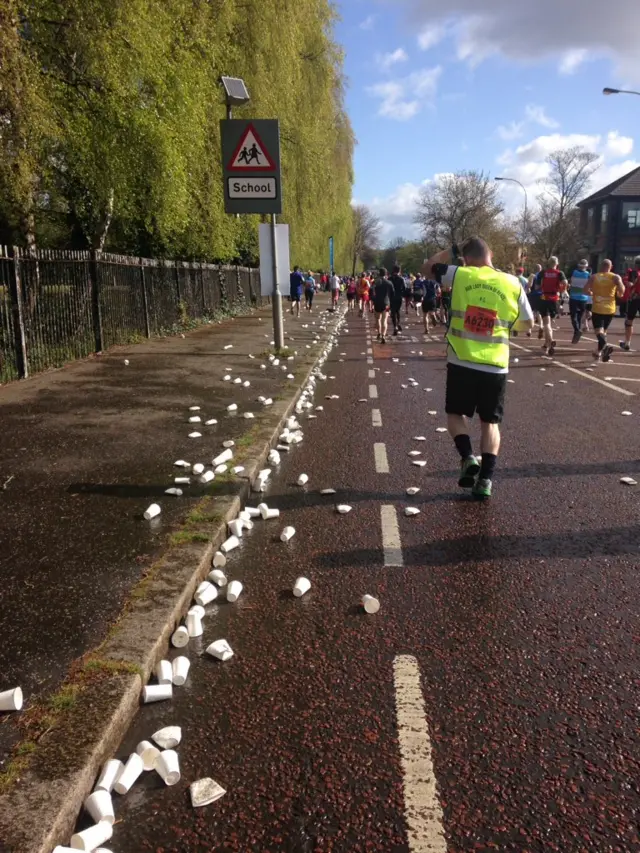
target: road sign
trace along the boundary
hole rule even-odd
[[[278,214],[282,212],[279,130],[279,120],[234,120],[221,120],[222,159],[224,183],[225,212],[232,214]]]
[[[329,264],[331,272],[335,271],[334,270],[334,238],[332,235],[329,239]]]
[[[260,264],[261,296],[272,296],[274,289],[273,235],[271,223],[259,224],[259,246]],[[276,256],[277,264],[277,286],[286,290],[289,281],[290,269],[289,224],[278,224],[275,228]]]

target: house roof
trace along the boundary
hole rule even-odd
[[[583,206],[593,202],[607,197],[636,196],[640,197],[640,167],[637,168],[601,189],[597,191],[587,198],[581,201],[578,206]]]

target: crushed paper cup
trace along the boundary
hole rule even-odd
[[[331,488],[327,488],[320,491],[321,496],[322,495],[333,495],[337,493],[335,489]]]
[[[437,433],[444,433],[448,432],[448,429],[443,427],[439,427],[435,429]]]
[[[631,477],[623,477],[620,479],[620,483],[631,486],[633,486],[637,485],[637,481]]]
[[[227,600],[231,603],[236,603],[243,590],[243,586],[241,582],[236,580],[230,582],[227,586],[226,591],[226,596]]]
[[[189,411],[200,411],[201,409],[201,407],[196,405],[189,407]]]
[[[212,460],[212,465],[215,466],[225,463],[233,459],[233,451],[229,448],[228,448]]]
[[[406,490],[407,495],[413,496],[419,493],[421,488],[417,487],[408,487]]]
[[[216,584],[220,588],[221,588],[227,585],[227,578],[225,574],[221,569],[215,569],[210,572],[208,576],[211,582]]]
[[[171,662],[165,659],[161,659],[156,666],[155,672],[158,684],[168,684],[172,683],[172,677]]]
[[[426,466],[427,462],[424,460],[417,460],[413,459],[412,464],[418,467],[422,467]]]
[[[405,510],[405,516],[410,517],[420,514],[420,510],[418,508],[414,507],[406,507]]]
[[[84,802],[84,808],[96,823],[104,820],[111,824],[115,823],[115,819],[112,800],[110,792],[102,789],[98,789],[88,796]]]
[[[157,516],[161,513],[161,509],[159,505],[154,503],[150,505],[144,513],[144,520],[150,520]]]
[[[340,514],[347,514],[352,510],[351,506],[345,504],[341,504],[336,507],[337,512]]]
[[[190,464],[184,460],[179,460],[175,462],[174,463],[174,467],[190,468]]]
[[[412,440],[417,441],[424,442],[428,439],[424,436],[414,436],[414,439]]]
[[[233,384],[238,384],[238,385],[242,383],[242,379],[238,377],[237,378],[233,380]]]
[[[196,604],[190,607],[188,614],[194,613],[196,615],[201,619],[204,619],[206,614],[205,609],[202,605]]]
[[[307,474],[303,473],[298,477],[297,481],[297,485],[302,486],[306,485],[309,481],[309,477]]]
[[[217,598],[217,588],[212,584],[207,581],[203,581],[198,587],[194,596],[196,603],[204,607],[205,606],[213,601]]]
[[[19,711],[22,709],[23,701],[23,695],[21,687],[17,687],[0,693],[0,711]]]
[[[205,422],[205,425],[215,425],[218,423],[217,419],[210,419]]]
[[[181,728],[178,726],[167,726],[155,732],[151,737],[154,742],[163,750],[175,748],[181,741]]]
[[[172,645],[176,648],[183,648],[188,644],[189,640],[189,636],[187,628],[184,626],[179,626],[172,635],[171,640]]]
[[[120,795],[125,795],[144,770],[144,765],[140,756],[135,751],[129,757],[126,763],[123,767],[113,786],[113,790]]]
[[[233,651],[228,643],[225,639],[221,639],[212,643],[207,647],[206,652],[213,657],[224,662],[230,659],[233,655]]]
[[[379,600],[374,597],[370,595],[364,595],[362,599],[362,605],[365,611],[369,614],[374,614],[378,612],[380,608],[380,604]]]
[[[295,583],[292,591],[294,596],[297,598],[304,596],[311,588],[311,584],[310,580],[304,577],[298,577]]]
[[[154,768],[158,774],[163,780],[167,786],[172,786],[176,784],[180,781],[180,774],[178,754],[173,750],[163,750],[157,757]]]
[[[191,481],[190,477],[176,477],[173,482],[177,485],[189,485]]]
[[[229,349],[233,348],[233,345],[231,344],[227,345],[225,345],[223,349],[225,350],[229,350]]]
[[[202,484],[206,484],[212,482],[215,478],[215,472],[210,470],[206,470],[199,479]]]
[[[143,687],[143,703],[147,704],[159,701],[164,701],[172,698],[172,684],[163,684],[161,685],[147,685]]]
[[[223,377],[223,381],[230,381],[232,377],[231,376],[230,374],[225,374]]]
[[[189,416],[188,423],[201,423],[202,421],[200,416],[195,415],[190,417]]]
[[[188,437],[194,439],[202,437],[202,434],[199,432],[195,431],[195,432],[190,433]]]
[[[71,836],[71,849],[87,851],[95,851],[102,843],[111,839],[113,832],[113,828],[110,822],[104,820],[82,831]]]
[[[545,387],[554,387],[554,384],[552,383],[545,383]]]
[[[211,778],[204,778],[194,781],[190,786],[190,795],[192,807],[197,808],[212,804],[226,794],[226,790]]]
[[[231,440],[227,440],[223,442],[223,447],[227,449],[231,448],[235,446],[235,441]]]
[[[234,475],[238,475],[244,472],[245,469],[244,466],[234,466],[231,470]]]
[[[621,412],[621,415],[626,416],[632,416],[632,412],[630,411],[626,411],[626,410]]]
[[[198,615],[194,613],[188,613],[186,620],[186,624],[190,639],[202,636],[203,632],[202,621]],[[171,683],[173,683],[173,677],[171,677]]]
[[[154,769],[155,762],[160,752],[160,750],[150,742],[146,740],[142,740],[136,747],[136,753],[139,755],[143,762],[144,771],[150,771]]]
[[[251,412],[245,412],[243,416],[246,419],[254,419],[255,417],[255,415]]]
[[[240,544],[239,539],[235,536],[231,536],[220,546],[220,550],[225,554],[226,554],[238,547]]]
[[[221,568],[225,566],[227,561],[225,554],[220,551],[216,551],[212,560],[212,564],[214,568]]]
[[[286,526],[283,530],[280,536],[281,542],[287,542],[291,540],[296,533],[295,528],[291,526]]]
[[[225,463],[223,463],[217,466],[216,466],[213,473],[216,474],[221,474],[225,473],[228,469],[228,465]]]
[[[172,665],[173,684],[176,686],[183,686],[186,682],[190,666],[190,662],[188,658],[184,656],[178,656],[173,660]]]
[[[197,463],[192,466],[192,473],[195,475],[200,475],[204,472],[205,468],[204,464],[200,463]]]
[[[437,414],[437,410],[428,410],[428,414],[431,416],[436,416]]]
[[[172,487],[167,489],[166,489],[164,493],[165,494],[172,496],[181,496],[183,495],[183,491],[178,488]]]
[[[270,406],[274,403],[273,402],[272,398],[268,398],[264,400],[263,405],[266,407]]]
[[[238,407],[238,405],[234,403],[227,405],[227,411],[229,412],[233,412],[237,411]]]
[[[416,450],[413,450],[408,452],[408,455],[412,457],[420,456],[421,454],[421,452]]]

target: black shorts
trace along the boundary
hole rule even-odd
[[[599,314],[593,310],[592,315],[592,322],[594,331],[602,329],[602,330],[607,331],[615,315],[611,314]]]
[[[536,291],[537,292],[532,292],[527,295],[530,306],[534,312],[539,312],[540,298],[540,293]]]
[[[633,322],[635,318],[640,312],[640,298],[635,298],[628,301],[627,306],[626,317],[628,321]]]
[[[442,293],[441,298],[441,306],[448,309],[450,307],[451,303],[451,293],[447,292],[448,293]]]
[[[508,374],[496,374],[452,364],[447,364],[446,402],[445,409],[447,414],[464,415],[471,418],[476,412],[482,422],[489,423],[501,423],[503,418],[505,393]]]
[[[558,302],[540,299],[538,310],[541,317],[549,317],[553,319],[557,317],[558,309]]]
[[[422,303],[422,310],[424,314],[435,312],[436,310],[436,299],[424,299]]]
[[[356,299],[356,294],[354,293],[348,293],[347,296],[348,301],[351,302],[355,301]]]
[[[386,303],[373,301],[373,304],[375,313],[382,314],[389,311],[389,307]]]
[[[291,302],[300,302],[301,300],[301,293],[293,293],[295,294],[291,294],[290,298]]]

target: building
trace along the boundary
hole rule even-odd
[[[580,227],[581,244],[592,269],[596,270],[600,262],[607,258],[612,260],[615,272],[621,273],[633,264],[633,259],[640,254],[640,166],[632,171],[580,202],[578,206],[581,210]]]

